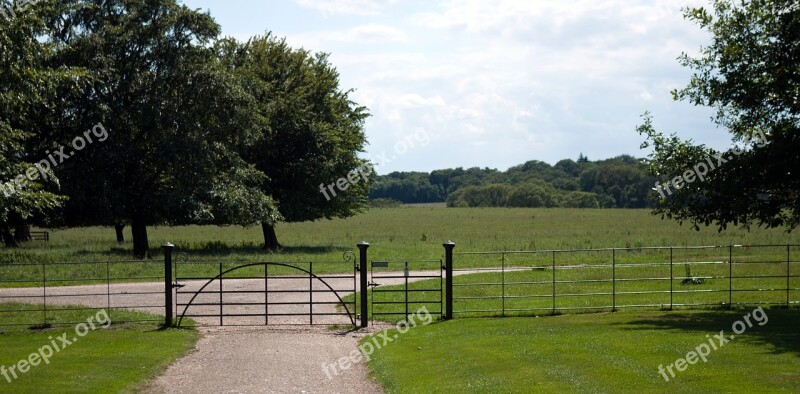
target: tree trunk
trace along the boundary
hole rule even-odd
[[[139,217],[134,217],[132,220],[131,226],[133,245],[134,259],[141,259],[150,258],[147,231],[146,225],[143,219]]]
[[[2,226],[1,228],[0,226],[0,232],[1,234],[6,247],[11,248],[15,248],[19,246],[12,233],[11,232],[10,228],[6,226]]]
[[[20,223],[15,226],[14,238],[18,242],[27,242],[31,241],[31,230],[30,225],[24,223]]]
[[[262,221],[262,229],[264,237],[264,249],[272,251],[276,251],[282,247],[278,242],[275,230],[274,225]]]
[[[123,231],[125,226],[124,224],[115,224],[114,227],[115,227],[116,237],[117,243],[122,244],[124,243],[124,235]]]

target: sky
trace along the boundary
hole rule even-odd
[[[330,54],[330,63],[339,70],[342,90],[354,89],[351,98],[370,110],[365,129],[369,144],[363,156],[376,164],[380,175],[395,171],[429,171],[445,168],[491,167],[502,170],[535,159],[554,164],[561,159],[577,159],[581,153],[593,161],[626,154],[644,158],[649,152],[639,148],[644,139],[634,131],[645,111],[651,111],[656,129],[720,149],[731,144],[730,135],[711,122],[712,110],[673,100],[669,91],[686,86],[692,73],[676,61],[681,52],[696,56],[711,36],[683,17],[682,7],[707,4],[702,0],[430,0],[183,0],[188,7],[210,12],[222,28],[223,34],[242,40],[271,31],[295,47]]]

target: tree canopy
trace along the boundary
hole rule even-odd
[[[295,49],[268,34],[243,43],[220,37],[220,27],[209,14],[190,9],[175,0],[73,0],[62,2],[45,2],[31,6],[0,28],[3,75],[0,90],[0,181],[5,192],[0,198],[0,230],[7,236],[12,225],[34,221],[60,226],[115,225],[120,239],[122,225],[132,226],[134,257],[148,256],[148,225],[214,224],[263,225],[275,238],[273,225],[279,220],[300,221],[349,216],[366,207],[372,167],[358,156],[367,142],[362,127],[368,111],[350,99],[350,92],[339,89],[339,76],[326,55]],[[331,200],[319,193],[321,183],[335,182],[359,169],[365,178]],[[62,159],[45,170],[58,174],[16,184],[7,182],[25,174],[34,163],[55,153]]]
[[[0,190],[0,231],[6,246],[16,245],[9,229],[35,217],[45,215],[65,201],[65,197],[58,192],[58,180],[51,171],[39,171],[34,164],[44,158],[33,154],[25,149],[26,143],[42,131],[43,125],[36,120],[49,110],[50,105],[59,92],[75,88],[86,75],[79,69],[73,69],[51,64],[56,49],[52,43],[39,39],[49,31],[47,22],[57,15],[59,8],[52,4],[44,4],[39,7],[29,9],[0,24],[0,116]],[[0,0],[0,7],[6,7],[11,2]],[[48,185],[52,186],[51,191],[44,189]]]
[[[641,208],[654,206],[653,201],[648,199],[648,193],[656,178],[647,174],[645,165],[639,159],[625,155],[605,160],[591,161],[581,154],[578,161],[568,159],[562,160],[553,165],[540,161],[534,160],[512,167],[505,171],[489,168],[449,169],[435,170],[430,173],[418,172],[395,172],[378,178],[369,195],[374,199],[389,199],[407,203],[447,202],[452,207],[561,207],[588,208]]]
[[[242,43],[229,39],[219,43],[218,49],[220,57],[227,67],[239,78],[247,92],[253,96],[257,103],[254,114],[264,121],[257,130],[252,144],[242,147],[240,154],[258,170],[268,175],[261,184],[262,190],[278,200],[278,209],[283,221],[298,222],[337,217],[348,217],[367,208],[371,166],[357,155],[364,150],[366,139],[363,128],[364,121],[368,115],[367,110],[350,99],[350,92],[339,88],[339,75],[324,53],[313,54],[305,50],[291,48],[286,41],[267,34]],[[350,184],[346,190],[338,190],[335,197],[320,192],[320,186],[329,184],[358,170],[367,178]],[[274,249],[279,247],[273,221],[263,221],[265,248]]]
[[[661,188],[656,187],[659,199],[655,213],[682,221],[690,221],[694,226],[715,224],[723,229],[728,225],[779,227],[795,228],[800,222],[800,101],[800,10],[795,0],[766,0],[742,2],[729,0],[715,0],[710,9],[702,7],[685,9],[685,16],[710,33],[711,43],[701,49],[699,56],[681,55],[679,61],[694,72],[687,87],[673,92],[674,99],[715,108],[714,123],[732,134],[732,147],[720,151],[656,131],[649,113],[637,130],[647,138],[642,147],[654,149],[649,157],[649,170],[662,181]],[[671,186],[670,193],[663,193],[663,186]]]
[[[219,34],[219,28],[210,15],[191,10],[173,0],[145,1],[116,0],[100,2],[84,0],[72,2],[73,8],[61,16],[60,28],[50,35],[60,49],[56,61],[63,66],[90,69],[94,82],[75,94],[63,96],[58,105],[61,125],[48,134],[39,135],[43,145],[67,140],[86,127],[101,120],[111,135],[103,145],[77,154],[61,170],[65,193],[73,198],[66,208],[67,225],[131,223],[135,256],[142,257],[148,253],[146,226],[160,224],[213,223],[253,224],[273,217],[274,201],[258,187],[265,176],[237,155],[237,147],[252,142],[259,118],[252,116],[256,101],[241,89],[241,84],[216,61],[212,46]]]

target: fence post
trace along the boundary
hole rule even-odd
[[[790,305],[790,270],[791,258],[790,260],[791,252],[791,246],[787,244],[787,250],[786,248],[787,253],[786,278],[786,303],[787,309]]]
[[[552,314],[555,315],[556,311],[556,251],[552,251]]]
[[[616,312],[616,249],[612,249],[612,312]]]
[[[161,246],[164,252],[164,261],[165,305],[165,326],[168,327],[173,325],[173,309],[172,278],[173,274],[172,269],[172,252],[175,246],[171,243],[167,243]]]
[[[505,273],[506,269],[505,258],[506,255],[504,251],[501,255],[502,262],[501,273],[501,301],[502,309],[501,316],[505,318],[505,303],[506,299],[505,290]]]
[[[369,247],[369,243],[363,241],[356,245],[358,246],[360,253],[359,267],[360,291],[360,309],[361,321],[360,326],[364,328],[368,327],[368,291],[367,262],[368,258],[367,251]]]
[[[674,300],[673,302],[674,292],[674,276],[673,251],[673,247],[670,247],[670,310],[673,310]]]
[[[446,274],[445,289],[445,301],[446,311],[444,316],[445,320],[451,320],[453,317],[453,250],[455,246],[455,242],[449,241],[443,244],[445,251],[445,270]]]
[[[729,245],[729,302],[728,306],[729,310],[733,306],[732,299],[733,290],[732,281],[732,264],[733,260],[732,257],[733,245]]]

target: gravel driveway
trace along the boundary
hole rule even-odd
[[[200,328],[202,337],[197,344],[196,350],[175,362],[144,391],[150,393],[382,393],[381,387],[367,377],[367,369],[363,362],[337,374],[329,371],[330,379],[321,365],[334,363],[340,358],[357,349],[357,341],[365,333],[338,333],[319,327],[293,329],[277,327],[267,328],[219,327],[215,328]]]

